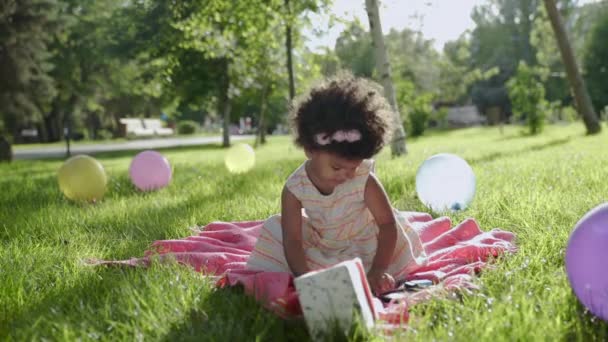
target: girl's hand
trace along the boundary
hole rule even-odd
[[[371,269],[367,276],[371,289],[374,294],[381,294],[388,291],[394,289],[395,285],[395,281],[393,277],[389,274],[384,272],[377,272]]]

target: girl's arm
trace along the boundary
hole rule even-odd
[[[386,193],[378,180],[372,172],[370,174],[366,184],[364,195],[364,199],[367,206],[374,218],[379,228],[377,250],[370,270],[368,275],[376,275],[383,274],[388,268],[395,249],[397,237],[397,230],[398,228],[390,202]]]
[[[283,247],[286,260],[294,276],[298,276],[309,271],[303,247],[302,236],[302,230],[301,225],[302,221],[301,202],[284,186],[281,199],[281,222],[283,237]]]

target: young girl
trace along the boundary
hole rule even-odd
[[[369,159],[379,152],[388,140],[391,132],[392,112],[386,100],[382,97],[376,84],[347,74],[330,80],[315,88],[295,106],[292,115],[296,144],[304,149],[307,159],[287,180],[282,192],[281,203],[281,215],[273,216],[266,220],[255,247],[247,263],[249,269],[267,271],[290,272],[295,276],[356,257],[361,258],[372,290],[379,293],[393,289],[396,280],[402,280],[411,271],[425,262],[425,255],[419,237],[409,224],[406,218],[392,207],[380,182],[373,172],[374,161]]]

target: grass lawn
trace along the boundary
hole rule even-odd
[[[304,159],[303,153],[292,146],[288,137],[271,137],[268,145],[257,149],[257,166],[245,176],[227,174],[222,163],[223,150],[216,146],[163,150],[175,169],[173,184],[161,191],[144,195],[135,191],[128,178],[127,169],[135,151],[97,155],[109,175],[108,191],[104,200],[95,205],[73,204],[64,199],[57,186],[56,173],[61,161],[18,161],[0,166],[0,340],[198,340],[236,341],[255,340],[302,340],[306,335],[304,322],[283,321],[261,308],[237,289],[217,290],[200,275],[182,266],[156,265],[149,269],[127,269],[83,266],[81,260],[90,257],[113,259],[140,256],[153,240],[184,237],[190,234],[189,227],[217,220],[229,221],[262,219],[279,211],[279,196],[284,180]],[[426,211],[416,198],[414,180],[417,167],[427,157],[440,152],[453,152],[467,159],[476,173],[478,184],[476,198],[468,211],[452,215],[455,222],[469,216],[476,218],[484,230],[497,227],[517,233],[520,252],[497,262],[496,269],[483,272],[479,280],[482,289],[459,300],[435,300],[411,308],[411,329],[404,333],[403,338],[425,341],[434,340],[534,341],[541,340],[608,340],[608,324],[593,317],[580,305],[570,289],[564,269],[564,254],[569,233],[574,225],[587,211],[608,199],[608,133],[586,137],[582,123],[565,127],[549,127],[538,137],[521,136],[521,128],[507,127],[502,136],[496,128],[475,128],[435,134],[408,141],[409,156],[391,160],[388,148],[378,157],[377,172],[395,206],[403,210]]]

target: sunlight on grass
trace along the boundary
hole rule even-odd
[[[55,177],[61,161],[21,161],[0,165],[0,242],[0,338],[19,340],[95,340],[186,339],[209,340],[301,340],[308,336],[302,321],[283,321],[259,306],[238,289],[217,290],[199,274],[179,265],[155,265],[149,269],[124,269],[84,266],[82,260],[88,258],[127,258],[141,255],[153,240],[184,237],[190,233],[188,228],[218,220],[230,221],[263,219],[279,211],[279,195],[284,181],[303,160],[304,154],[293,146],[288,137],[271,137],[268,145],[256,149],[256,167],[245,175],[228,175],[223,164],[224,150],[216,146],[177,148],[162,151],[174,167],[174,179],[168,188],[152,193],[141,193],[135,190],[128,177],[129,162],[138,151],[109,153],[97,156],[106,169],[109,179],[107,196],[97,205],[72,204],[60,194]],[[517,234],[520,251],[497,262],[494,269],[482,273],[479,279],[481,290],[450,299],[436,300],[411,308],[411,328],[403,333],[403,338],[419,340],[475,339],[490,340],[604,340],[608,338],[608,325],[594,318],[579,304],[569,287],[564,268],[564,253],[571,228],[588,210],[608,200],[607,135],[585,136],[582,124],[563,127],[548,127],[545,133],[536,137],[521,135],[520,128],[507,127],[501,136],[497,128],[475,128],[439,133],[408,141],[409,155],[404,158],[392,159],[387,148],[377,159],[377,172],[395,206],[401,210],[428,211],[416,198],[414,179],[418,165],[433,154],[443,152],[455,153],[469,162],[477,176],[477,194],[469,209],[452,215],[453,223],[468,217],[476,218],[484,230],[499,227]]]

